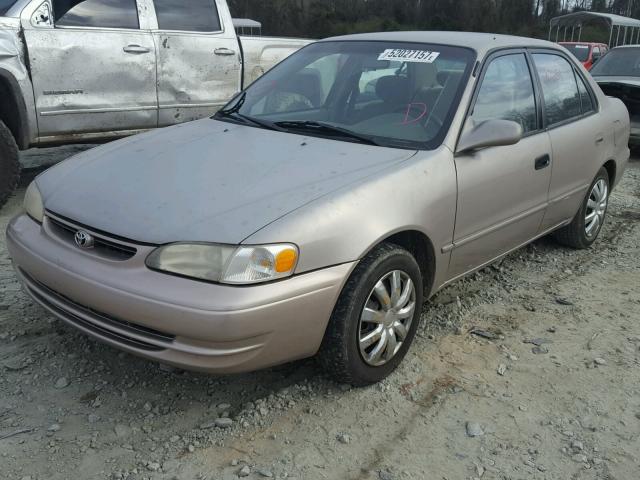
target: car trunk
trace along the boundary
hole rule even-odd
[[[606,95],[620,99],[626,106],[629,112],[631,122],[638,124],[640,123],[640,80],[635,80],[634,82],[626,81],[615,81],[598,81],[601,88]]]

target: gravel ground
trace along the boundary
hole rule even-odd
[[[333,383],[309,360],[247,375],[217,377],[180,371],[141,360],[95,342],[67,328],[30,301],[18,284],[0,234],[0,477],[10,479],[222,479],[251,478],[344,479],[587,479],[630,480],[640,477],[640,163],[633,162],[612,198],[609,217],[599,241],[590,250],[577,252],[560,247],[545,238],[439,293],[425,308],[419,336],[399,371],[381,384],[360,390]],[[33,151],[25,155],[24,165],[33,166],[59,159],[84,147]],[[25,185],[38,170],[28,171],[20,191],[0,213],[1,230],[18,210]]]

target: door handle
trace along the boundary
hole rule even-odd
[[[603,137],[599,137],[595,140],[595,144],[598,145],[604,142],[604,138]]]
[[[135,44],[131,44],[123,48],[123,51],[127,53],[137,54],[141,54],[148,53],[152,50],[149,48],[140,46],[140,45]]]
[[[214,50],[214,52],[215,54],[221,56],[228,56],[235,55],[236,52],[234,50],[226,48],[218,48]]]
[[[548,167],[551,163],[551,159],[549,154],[545,154],[545,155],[539,157],[535,159],[535,170],[540,170]]]

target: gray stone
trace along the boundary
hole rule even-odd
[[[584,450],[584,447],[582,442],[577,440],[574,440],[571,444],[571,448],[575,451],[580,451]]]
[[[129,427],[126,426],[121,424],[117,424],[114,428],[114,431],[117,437],[121,438],[125,437],[129,435],[130,431]]]
[[[467,422],[466,425],[466,434],[470,437],[476,437],[484,435],[484,432],[480,424],[476,422]]]
[[[261,469],[257,470],[258,475],[259,475],[266,478],[271,478],[273,477],[273,473],[269,470],[265,469]]]
[[[251,471],[250,467],[246,465],[245,464],[238,472],[238,477],[246,477],[250,475]]]
[[[393,475],[387,470],[381,470],[378,472],[378,476],[380,480],[393,480]]]
[[[230,428],[233,424],[233,420],[227,417],[223,417],[225,418],[217,418],[214,422],[215,426],[219,428]]]
[[[61,389],[66,388],[69,384],[69,382],[67,378],[65,377],[61,377],[56,381],[55,386],[56,389]]]

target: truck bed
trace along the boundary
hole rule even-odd
[[[278,63],[283,58],[287,57],[294,52],[312,42],[312,40],[289,38],[254,36],[239,36],[239,40],[242,48],[244,57],[243,74],[243,85],[245,88]]]

